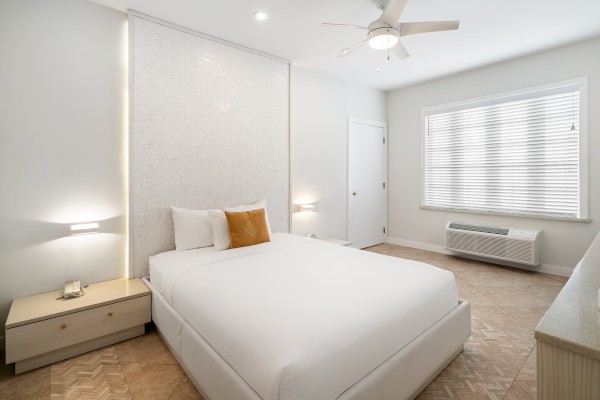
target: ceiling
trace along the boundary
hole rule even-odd
[[[343,58],[337,58],[339,51],[365,38],[365,31],[320,26],[321,22],[347,23],[365,26],[380,16],[380,12],[373,4],[383,0],[168,0],[91,0],[97,3],[123,11],[131,9],[189,28],[289,60],[295,65],[317,71],[327,75],[383,90],[388,90],[447,75],[600,35],[600,0],[409,0],[399,22],[460,19],[461,23],[459,31],[440,32],[409,36],[401,39],[412,57],[402,61],[393,58],[387,62],[386,50],[374,50],[365,45]],[[252,14],[259,9],[268,13],[269,17],[265,22],[256,21]]]

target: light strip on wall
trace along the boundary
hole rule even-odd
[[[122,119],[122,160],[123,188],[125,208],[125,249],[124,253],[125,257],[125,277],[131,278],[130,273],[130,238],[129,229],[130,224],[129,219],[130,214],[129,203],[129,131],[130,122],[129,117],[129,103],[130,73],[129,66],[130,60],[129,37],[130,33],[129,22],[127,19],[124,24],[122,56],[123,58],[123,79],[122,100],[123,104]]]
[[[99,231],[99,224],[96,222],[89,222],[91,223],[86,223],[74,224],[70,225],[70,229],[71,235],[78,235],[98,233]]]

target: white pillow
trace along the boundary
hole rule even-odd
[[[212,246],[213,244],[213,231],[207,210],[192,210],[181,208],[171,207],[174,227],[176,251]]]
[[[227,220],[224,211],[232,212],[240,212],[261,209],[265,209],[265,217],[268,231],[271,236],[271,231],[266,208],[266,200],[262,200],[254,204],[225,208],[223,212],[222,210],[210,210],[208,213],[213,236],[214,244],[216,250],[223,250],[231,247],[230,236],[227,224]]]

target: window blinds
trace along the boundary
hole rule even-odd
[[[582,219],[580,196],[579,84],[495,99],[425,112],[425,167],[424,198],[425,206],[446,209]]]

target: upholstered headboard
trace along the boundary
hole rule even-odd
[[[148,257],[175,248],[170,206],[198,209],[219,208],[249,203],[265,198],[273,231],[289,231],[290,212],[289,185],[289,63],[260,53],[157,20],[135,12],[130,12],[130,141],[130,276],[143,276],[148,274]]]

